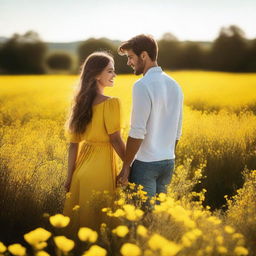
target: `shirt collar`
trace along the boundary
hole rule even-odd
[[[162,68],[159,66],[155,66],[157,67],[152,67],[148,69],[144,76],[149,74],[152,73],[158,72],[162,72]]]

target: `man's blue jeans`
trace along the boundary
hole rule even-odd
[[[175,162],[173,158],[169,160],[165,160],[150,162],[145,162],[137,160],[134,161],[132,165],[131,172],[129,179],[129,182],[142,185],[144,187],[143,190],[147,192],[147,196],[150,197],[154,196],[162,192],[166,194],[167,186],[170,183],[173,172]]]

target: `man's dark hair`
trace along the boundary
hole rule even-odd
[[[124,55],[125,50],[132,50],[138,57],[144,51],[146,51],[153,62],[154,61],[157,59],[158,52],[158,48],[156,40],[150,35],[141,34],[134,37],[129,40],[122,43],[118,50],[119,55]]]

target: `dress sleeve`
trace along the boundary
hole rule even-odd
[[[104,119],[106,130],[108,134],[112,134],[116,132],[116,131],[120,131],[121,127],[121,111],[120,100],[117,98],[113,98],[109,100],[108,99],[105,103],[104,110]]]
[[[65,136],[70,143],[79,143],[82,139],[81,140],[81,135],[79,134],[74,133],[68,130],[65,130]]]

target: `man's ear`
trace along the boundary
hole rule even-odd
[[[148,54],[146,51],[142,51],[141,56],[142,59],[145,60],[147,58]]]

